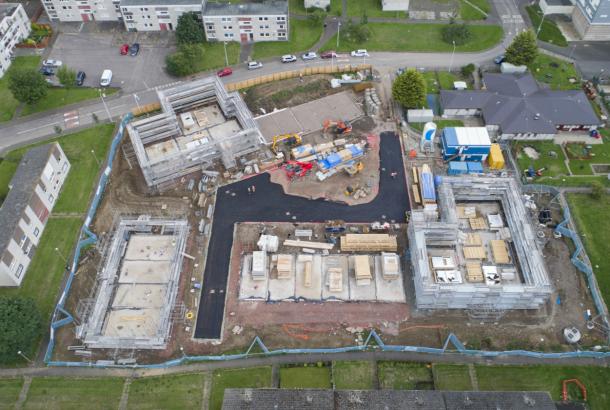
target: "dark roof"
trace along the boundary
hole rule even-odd
[[[54,144],[47,144],[30,149],[22,158],[14,175],[9,184],[10,189],[0,209],[0,247],[0,255],[4,252],[12,237],[23,212],[30,202],[36,186],[51,154]]]
[[[271,0],[258,3],[235,3],[213,2],[206,2],[203,13],[204,16],[256,15],[283,15],[288,14],[288,0]]]
[[[556,133],[556,127],[560,125],[597,125],[601,123],[583,92],[579,90],[551,90],[543,88],[538,84],[530,73],[520,74],[507,74],[487,73],[482,77],[487,90],[481,91],[441,91],[440,101],[443,109],[481,109],[486,124],[498,125],[502,133],[512,134],[521,133],[535,133],[552,134]]]
[[[222,410],[307,410],[311,409],[322,410],[378,410],[401,409],[432,410],[534,410],[555,410],[556,407],[548,392],[457,392],[426,390],[341,390],[311,389],[225,389]]]

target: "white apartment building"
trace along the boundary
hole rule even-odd
[[[22,5],[18,3],[0,3],[0,79],[8,69],[11,63],[11,56],[16,45],[28,37],[31,30],[30,22]]]
[[[312,8],[316,8],[325,9],[330,6],[331,1],[329,0],[304,0],[304,7],[307,9]]]
[[[120,10],[120,0],[41,0],[50,20],[54,21],[69,22],[84,21],[82,22],[97,21],[118,21],[122,18]]]
[[[239,4],[210,2],[203,0],[203,22],[207,40],[211,42],[216,41],[237,41],[243,43],[263,41],[287,41],[289,36],[288,0],[270,0],[259,3],[247,3]]]
[[[10,189],[0,209],[0,286],[18,287],[22,282],[35,252],[50,214],[57,200],[61,189],[70,169],[70,164],[66,156],[58,143],[52,143],[30,149],[23,157],[9,185]]]
[[[200,17],[202,9],[202,0],[121,0],[120,6],[125,26],[128,31],[172,31],[176,29],[179,17],[184,13],[189,12],[196,12]]]

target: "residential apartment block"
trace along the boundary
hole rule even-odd
[[[11,59],[14,48],[20,42],[27,38],[31,30],[30,22],[22,5],[18,3],[0,3],[0,78],[2,77],[11,64]]]
[[[120,6],[125,26],[128,31],[172,31],[176,29],[179,17],[186,12],[194,12],[201,16],[202,4],[201,0],[174,0],[170,1],[166,0],[121,0]]]
[[[330,6],[331,1],[329,0],[304,0],[304,8],[308,9],[311,8],[316,8],[325,9]]]
[[[69,22],[84,21],[82,22],[95,21],[117,21],[122,18],[120,10],[120,0],[41,0],[50,20],[54,21]]]
[[[610,40],[610,0],[575,0],[575,6],[572,15],[572,20],[575,28],[583,40],[604,41]]]
[[[245,3],[241,4],[209,2],[204,0],[203,7],[203,22],[207,41],[237,41],[243,43],[262,41],[288,41],[289,33],[288,1],[272,0],[259,3]]]
[[[23,157],[9,185],[10,190],[0,209],[0,286],[20,286],[26,273],[38,245],[49,216],[57,200],[61,189],[70,169],[70,164],[66,156],[58,143],[52,143],[30,149]]]

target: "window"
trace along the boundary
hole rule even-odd
[[[21,264],[20,263],[15,273],[15,277],[18,278],[20,278],[22,275],[24,268],[25,267]]]
[[[54,197],[51,193],[49,196],[49,200],[52,204],[53,203],[55,198]]]
[[[284,17],[277,17],[277,21],[284,21],[287,19]]]
[[[65,161],[62,167],[62,173],[66,171],[68,167],[68,163],[66,162]]]
[[[34,237],[38,237],[40,233],[40,232],[39,228],[35,228],[33,232]]]

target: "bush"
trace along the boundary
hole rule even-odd
[[[11,71],[8,80],[9,84],[9,88],[16,100],[17,100],[23,103],[31,104],[35,103],[47,95],[48,90],[48,86],[42,74],[34,69],[24,69]]]
[[[466,78],[470,76],[474,73],[475,69],[475,67],[473,63],[466,65],[461,68],[461,72],[462,76]]]
[[[517,35],[507,49],[505,54],[507,63],[508,62],[515,65],[528,65],[534,62],[534,61],[538,55],[538,48],[535,35],[530,29]]]
[[[76,72],[70,69],[65,65],[64,65],[58,69],[57,73],[57,77],[61,85],[65,87],[74,87],[76,83]]]
[[[603,184],[599,181],[595,180],[590,183],[591,189],[592,189],[591,193],[591,197],[597,200],[599,200],[603,197],[605,189]]]
[[[34,300],[30,298],[16,297],[5,297],[0,297],[0,363],[11,363],[16,362],[19,358],[17,352],[20,351],[27,353],[31,351],[33,347],[33,343],[37,342],[41,334],[42,319]]]
[[[462,45],[467,43],[471,38],[471,34],[470,30],[466,24],[458,24],[451,22],[450,24],[446,25],[442,28],[442,37],[443,41],[449,44]]]
[[[347,41],[358,43],[362,43],[366,42],[369,38],[370,32],[367,26],[363,24],[355,24],[350,20],[349,20],[345,29],[341,31],[342,37]]]

